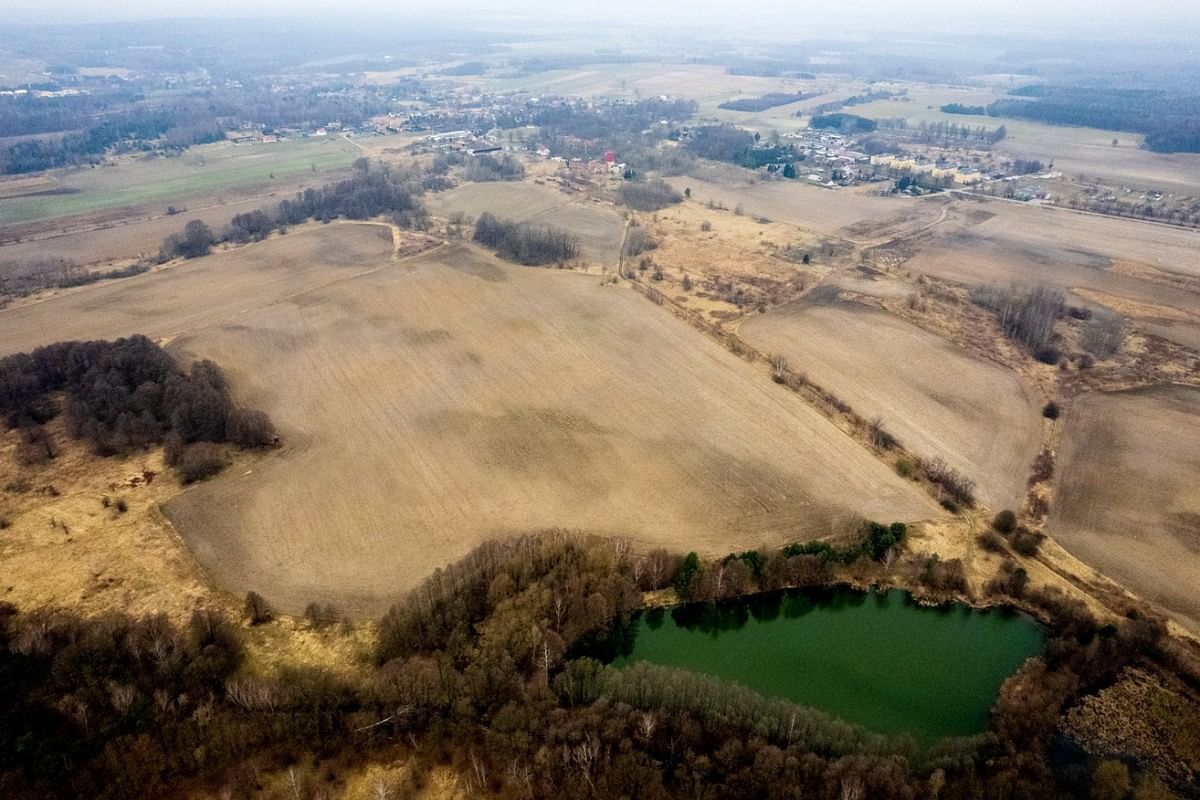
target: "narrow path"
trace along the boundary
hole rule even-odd
[[[369,225],[386,227],[390,230],[392,242],[392,262],[400,261],[400,253],[402,245],[403,230],[394,223],[375,220],[361,220],[339,219],[341,218],[331,221],[335,224]]]

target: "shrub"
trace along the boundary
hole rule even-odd
[[[1045,538],[1044,534],[1021,527],[1011,535],[1010,540],[1015,551],[1021,555],[1027,557],[1032,557],[1037,555],[1041,544]]]
[[[939,556],[934,555],[924,560],[921,565],[921,569],[918,579],[924,586],[938,592],[953,592],[966,593],[968,589],[965,573],[961,560],[957,559],[942,560]]]
[[[336,608],[331,604],[322,605],[316,602],[307,604],[303,616],[315,630],[323,630],[339,622],[340,618]]]
[[[1048,448],[1044,448],[1035,459],[1029,480],[1030,484],[1048,481],[1053,477],[1055,466],[1055,460],[1053,454]]]
[[[926,477],[948,495],[947,499],[958,505],[973,507],[975,500],[974,496],[975,482],[949,466],[940,456],[931,459],[921,458],[919,464]]]
[[[278,439],[274,426],[267,414],[260,410],[236,406],[228,412],[226,424],[226,439],[234,444],[244,448],[266,447],[275,443]]]
[[[0,515],[0,530],[5,530],[11,526],[11,520],[6,516]]]
[[[1005,509],[996,514],[992,522],[992,527],[997,531],[1003,534],[1008,534],[1015,530],[1017,523],[1016,514],[1011,510]]]
[[[1058,362],[1058,351],[1051,346],[1055,338],[1055,322],[1063,315],[1065,307],[1065,295],[1061,291],[1043,286],[1039,286],[1029,289],[1013,284],[1006,287],[996,284],[988,284],[972,290],[971,297],[974,302],[993,312],[1006,335],[1023,344],[1041,361],[1052,364]]]
[[[985,551],[996,553],[1006,551],[1005,540],[999,533],[994,530],[984,530],[977,538],[979,544]]]
[[[632,257],[640,255],[645,252],[656,249],[658,245],[657,241],[642,227],[631,227],[627,233],[624,246],[624,255],[627,257]]]
[[[1014,598],[1022,598],[1027,590],[1029,580],[1027,571],[1010,560],[1006,560],[1001,567],[1001,572],[985,586],[985,591],[989,594],[1002,594]]]
[[[895,469],[898,475],[907,478],[912,476],[916,470],[917,466],[912,459],[902,457],[898,459],[895,465]]]
[[[778,353],[770,356],[769,362],[771,370],[772,379],[775,383],[784,384],[787,382],[788,365],[786,358]]]
[[[25,466],[40,465],[45,464],[58,455],[52,439],[46,429],[40,425],[34,425],[21,428],[20,437],[15,452],[15,456],[18,463]]]
[[[682,289],[686,292],[690,292],[695,287],[689,275],[685,274],[682,280]]]
[[[869,422],[868,431],[871,443],[877,448],[884,450],[890,450],[897,446],[898,443],[895,437],[883,427],[883,420],[877,416]]]
[[[1121,800],[1128,795],[1132,786],[1129,769],[1123,762],[1113,759],[1105,759],[1098,764],[1093,772],[1092,779],[1091,795],[1094,800]]]
[[[1107,358],[1115,354],[1120,348],[1125,337],[1125,329],[1124,322],[1121,316],[1111,312],[1103,311],[1095,314],[1083,324],[1081,343],[1085,350],[1098,358]]]
[[[1061,353],[1058,348],[1051,346],[1047,346],[1038,349],[1033,353],[1036,360],[1042,363],[1053,365],[1058,364],[1061,359]]]
[[[249,591],[246,596],[244,606],[244,613],[250,625],[257,625],[269,622],[273,619],[273,612],[266,600],[260,595],[253,591]]]
[[[710,232],[713,228],[711,221],[706,220],[701,223],[700,229],[704,232]]]
[[[1067,307],[1067,314],[1072,318],[1078,320],[1087,320],[1091,318],[1092,314],[1091,310],[1085,307],[1073,306]]]
[[[1043,408],[1042,413],[1045,418],[1052,420],[1056,420],[1059,418],[1061,411],[1060,407],[1055,401],[1049,401]]]
[[[211,229],[206,223],[198,219],[188,222],[181,234],[173,234],[165,238],[160,248],[160,260],[164,261],[179,257],[190,259],[206,255],[210,252],[216,238]]]
[[[123,498],[117,498],[114,504],[115,509],[118,513],[123,514],[128,511],[128,505],[127,501]]]
[[[184,447],[175,466],[182,482],[186,484],[194,482],[216,474],[225,467],[225,459],[218,445],[208,442],[197,442]]]

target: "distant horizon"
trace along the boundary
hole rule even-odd
[[[608,22],[613,28],[673,26],[682,29],[711,29],[730,35],[771,31],[777,35],[799,37],[875,29],[916,30],[937,24],[936,31],[980,33],[999,23],[1035,29],[1048,24],[1071,22],[1076,32],[1092,32],[1098,29],[1149,29],[1169,23],[1174,30],[1199,26],[1192,3],[1181,0],[1145,0],[1133,16],[1127,5],[1117,0],[1012,0],[1000,6],[980,0],[929,0],[916,7],[891,0],[850,0],[833,10],[823,6],[812,8],[769,0],[748,0],[736,4],[719,0],[661,0],[650,9],[629,0],[612,0],[604,5],[536,0],[515,10],[498,10],[495,4],[469,0],[438,9],[420,7],[384,8],[364,0],[344,0],[334,12],[327,4],[297,0],[260,0],[249,14],[246,4],[228,1],[165,0],[150,7],[127,0],[116,0],[101,7],[81,0],[20,5],[7,11],[7,23],[24,26],[139,22],[176,19],[249,20],[304,20],[341,21],[350,26],[362,18],[436,22],[445,25],[476,19],[482,24],[539,22],[551,27],[583,23]],[[1055,29],[1040,32],[1070,39],[1071,30]],[[1003,33],[1017,33],[1009,27]]]

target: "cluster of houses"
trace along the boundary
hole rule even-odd
[[[914,176],[926,176],[933,182],[967,186],[981,183],[985,176],[977,170],[957,165],[940,165],[933,160],[921,157],[888,155],[871,156],[869,164],[897,173],[902,173]]]
[[[387,132],[374,123],[369,122],[356,126],[346,126],[336,120],[323,125],[305,128],[295,127],[284,127],[274,128],[263,125],[250,125],[226,133],[226,139],[236,145],[267,144],[283,141],[307,138],[319,138],[342,135],[349,136],[364,136],[375,135]]]

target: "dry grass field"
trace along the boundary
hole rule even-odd
[[[993,281],[1043,284],[1075,292],[1080,299],[1108,306],[1136,319],[1145,329],[1200,350],[1200,264],[1195,255],[1200,233],[1146,222],[1097,217],[1063,210],[992,201],[978,207],[992,215],[977,225],[951,225],[938,228],[938,235],[905,264],[907,269],[973,285]]]
[[[747,216],[759,216],[865,246],[929,233],[913,240],[902,269],[972,285],[995,281],[1050,285],[1076,294],[1076,301],[1108,306],[1132,318],[1148,331],[1200,350],[1200,264],[1195,255],[1200,244],[1200,232],[1153,223],[1088,215],[1066,210],[998,200],[957,199],[953,194],[918,199],[876,196],[873,187],[833,191],[796,182],[752,180],[749,172],[732,167],[715,167],[704,172],[709,181],[689,176],[670,179],[677,188],[691,187],[693,199],[703,204],[711,199],[732,209],[741,204]]]
[[[813,304],[802,301],[749,319],[739,328],[744,338],[764,351],[783,354],[791,364],[821,385],[830,387],[865,417],[883,419],[886,428],[909,449],[922,456],[942,458],[977,482],[980,497],[995,508],[1018,507],[1025,490],[1025,473],[1039,449],[1041,426],[1039,405],[1013,372],[973,359],[940,338],[887,313],[853,303]]]
[[[688,176],[668,179],[676,189],[691,188],[693,200],[705,203],[711,200],[730,209],[742,206],[745,214],[782,222],[829,236],[843,236],[848,239],[865,242],[912,232],[935,223],[940,217],[944,201],[939,198],[915,201],[911,198],[877,196],[877,187],[865,186],[848,190],[832,190],[812,185],[804,181],[765,180],[739,168],[720,166],[705,172],[703,178]]]
[[[467,183],[454,189],[428,196],[427,202],[434,213],[444,216],[456,211],[464,213],[474,220],[485,211],[500,217],[541,225],[551,225],[571,231],[579,237],[583,260],[614,266],[619,258],[624,223],[620,215],[610,207],[588,202],[584,197],[576,200],[556,189],[527,182],[496,182],[492,183]]]
[[[1200,581],[1200,460],[1196,445],[1200,440],[1200,391],[1167,386],[1149,390],[1082,396],[1068,409],[1064,443],[1060,457],[1058,501],[1050,517],[1049,530],[1069,551],[1169,611],[1194,633],[1200,633],[1200,599],[1195,591]]]
[[[392,263],[379,226],[339,225],[312,229],[122,282],[0,312],[0,340],[10,352],[58,339],[113,336],[138,331],[169,339],[180,357],[211,357],[225,368],[239,397],[270,412],[283,432],[285,448],[182,493],[165,507],[181,534],[221,585],[237,591],[255,588],[286,609],[295,610],[312,600],[332,601],[347,609],[375,612],[432,568],[458,557],[484,538],[559,525],[630,537],[639,542],[714,553],[823,533],[834,520],[858,513],[886,520],[932,518],[937,510],[915,485],[902,480],[798,398],[771,383],[760,371],[630,292],[585,275],[508,266],[466,245],[449,245],[415,259]]]

